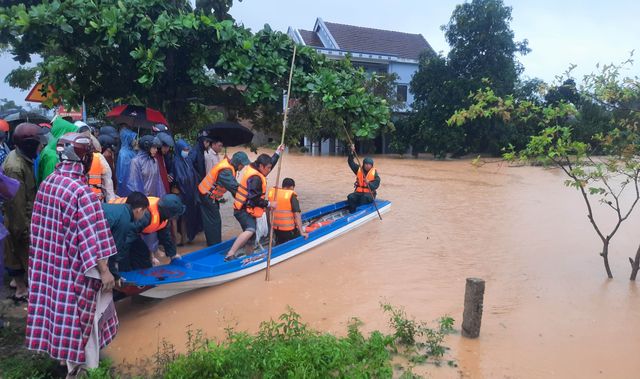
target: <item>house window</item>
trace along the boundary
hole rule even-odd
[[[397,85],[397,100],[401,102],[406,102],[407,100],[408,85]]]

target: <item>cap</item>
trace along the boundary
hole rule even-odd
[[[374,161],[373,158],[369,157],[366,157],[365,159],[364,157],[363,164],[369,164],[374,165]]]
[[[241,151],[239,152],[234,153],[231,159],[232,164],[236,165],[236,166],[240,164],[244,166],[246,166],[250,164],[251,163],[246,153]]]
[[[155,133],[166,132],[168,131],[168,127],[165,124],[159,123],[156,124],[152,126],[152,131]]]
[[[161,132],[156,135],[156,136],[161,142],[162,144],[170,147],[174,147],[175,144],[173,138],[166,132]]]
[[[163,213],[166,212],[166,216],[169,218],[180,216],[185,213],[186,207],[178,196],[174,194],[166,194],[159,200],[158,205],[163,211]]]
[[[141,137],[138,143],[139,147],[143,150],[148,152],[152,147],[156,147],[158,148],[162,146],[162,144],[160,140],[156,136],[150,135],[146,135]]]

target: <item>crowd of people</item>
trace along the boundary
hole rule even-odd
[[[193,148],[183,139],[175,140],[164,124],[155,125],[150,132],[141,136],[126,124],[94,128],[81,121],[73,123],[57,116],[51,124],[23,123],[15,127],[8,142],[9,125],[0,119],[0,198],[4,219],[0,226],[0,247],[4,254],[4,265],[15,291],[11,297],[15,303],[28,303],[27,345],[30,349],[47,352],[54,358],[67,363],[70,374],[97,365],[99,349],[111,341],[118,327],[111,290],[121,284],[120,272],[152,267],[166,257],[171,260],[180,259],[176,246],[190,243],[203,231],[208,247],[222,241],[222,222],[219,207],[226,202],[225,193],[230,192],[234,216],[242,230],[225,256],[224,261],[235,259],[241,249],[256,233],[258,221],[268,209],[273,212],[273,230],[278,244],[307,234],[301,220],[301,211],[293,178],[285,178],[280,188],[268,190],[266,177],[277,163],[284,149],[281,144],[272,156],[261,154],[252,163],[245,152],[239,151],[229,157],[222,153],[224,146],[220,140],[201,131]],[[355,189],[348,197],[350,210],[355,211],[358,205],[372,202],[381,181],[370,158],[364,159],[362,167],[354,161],[354,153],[349,153],[348,164],[356,176]]]

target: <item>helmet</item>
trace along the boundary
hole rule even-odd
[[[81,162],[83,164],[85,173],[89,171],[93,157],[94,147],[91,138],[83,134],[71,132],[73,133],[68,133],[59,138],[57,143],[56,150],[61,161]]]
[[[246,166],[250,164],[251,163],[246,153],[241,151],[234,153],[231,159],[231,163],[236,167],[240,165]]]
[[[46,134],[46,130],[37,125],[30,123],[20,123],[15,129],[12,136],[12,141],[25,155],[31,159],[34,159],[37,155],[39,146],[47,142]]]
[[[8,122],[3,119],[0,119],[0,131],[5,132],[9,132],[9,126]]]
[[[166,145],[170,147],[174,147],[175,144],[173,138],[166,132],[161,132],[157,134],[157,138],[160,140],[163,145]]]
[[[138,146],[143,150],[149,152],[152,147],[161,148],[162,144],[159,138],[155,136],[151,135],[146,135],[142,137],[141,137],[138,143]]]
[[[109,134],[105,134],[101,133],[98,137],[98,140],[103,149],[109,148],[111,149],[115,149],[117,144],[116,140],[113,136]]]
[[[153,133],[167,132],[168,131],[168,127],[164,124],[160,123],[153,125],[152,129]]]
[[[81,133],[89,131],[91,133],[93,133],[94,128],[85,123],[85,122],[79,120],[74,122],[74,125],[77,126],[78,130],[78,133]]]

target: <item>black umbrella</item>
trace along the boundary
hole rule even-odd
[[[207,136],[211,138],[216,139],[222,142],[224,146],[230,147],[250,143],[253,137],[253,132],[241,124],[233,122],[216,122],[205,127],[205,131],[207,132]]]
[[[9,123],[12,129],[19,124],[25,122],[29,122],[35,124],[45,123],[49,123],[50,119],[47,117],[37,113],[21,110],[11,110],[0,114],[0,119],[3,119]]]

